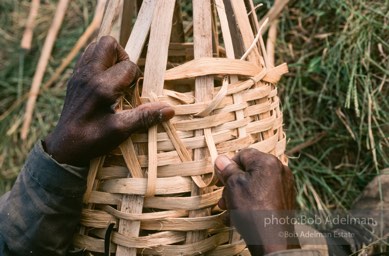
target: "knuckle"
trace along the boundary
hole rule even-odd
[[[99,40],[98,45],[101,47],[110,47],[115,45],[116,44],[116,40],[111,36],[104,36]]]
[[[244,173],[237,173],[239,174],[235,174],[231,176],[230,176],[226,183],[227,187],[231,188],[232,189],[241,187],[244,188],[248,186],[249,181],[247,177]]]

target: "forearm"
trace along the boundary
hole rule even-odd
[[[82,204],[82,197],[85,190],[87,170],[86,168],[77,168],[59,164],[52,159],[44,152],[41,143],[37,143],[30,154],[15,184],[10,192],[0,198],[0,233],[5,243],[12,253],[16,255],[65,255],[67,249],[71,242],[72,236],[79,221]]]

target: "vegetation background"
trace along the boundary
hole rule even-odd
[[[389,112],[388,103],[389,67],[389,0],[331,0],[323,1],[307,0],[290,1],[280,17],[276,49],[276,63],[288,62],[290,71],[278,85],[284,114],[285,129],[288,139],[288,153],[290,157],[290,166],[296,177],[298,192],[298,204],[303,209],[329,209],[349,207],[369,181],[380,173],[389,173]],[[67,68],[54,87],[40,92],[29,137],[24,142],[20,138],[20,131],[25,105],[25,95],[29,90],[43,43],[55,10],[57,1],[42,0],[38,16],[31,51],[23,52],[19,47],[31,1],[0,0],[0,174],[0,195],[10,189],[22,166],[28,152],[36,141],[43,138],[53,127],[58,119],[65,93],[66,83],[72,72],[73,63]],[[52,74],[92,20],[95,2],[90,0],[72,0],[70,4],[47,69],[44,81]],[[257,9],[259,17],[269,10],[274,1],[262,0],[263,6]]]

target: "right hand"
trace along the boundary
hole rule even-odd
[[[222,155],[217,158],[215,162],[215,167],[219,180],[225,185],[223,193],[218,205],[222,209],[228,209],[232,223],[244,239],[252,255],[260,255],[277,251],[298,247],[298,242],[295,240],[291,241],[281,235],[285,233],[294,234],[294,225],[268,225],[265,223],[266,219],[274,216],[278,219],[284,217],[294,209],[295,197],[294,181],[292,173],[288,167],[283,165],[275,156],[263,153],[255,149],[250,148],[242,150],[231,159],[226,156]]]

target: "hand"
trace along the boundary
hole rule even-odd
[[[293,176],[289,168],[285,166],[274,156],[260,152],[255,149],[243,149],[231,160],[226,156],[219,156],[215,162],[215,168],[219,179],[224,185],[223,195],[219,202],[219,208],[229,210],[231,222],[242,236],[246,243],[252,255],[260,255],[290,248],[298,248],[298,243],[295,239],[291,240],[280,234],[294,234],[294,226],[289,223],[282,225],[273,225],[267,221],[270,217],[283,218],[294,209],[295,199],[294,181]]]
[[[115,112],[113,108],[122,94],[139,75],[139,70],[135,64],[129,61],[128,56],[122,47],[111,37],[103,37],[96,43],[90,44],[76,65],[73,76],[68,83],[67,92],[63,109],[58,124],[52,133],[47,136],[44,143],[46,152],[59,162],[77,166],[87,165],[92,158],[105,154],[116,147],[128,137],[133,131],[144,129],[173,117],[175,111],[165,103],[156,103],[144,104],[134,109]]]

